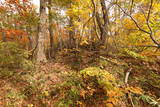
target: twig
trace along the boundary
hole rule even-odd
[[[126,73],[125,79],[124,83],[125,82],[127,88],[129,86],[128,81],[130,73],[132,69],[131,67]],[[135,107],[131,96],[130,93],[126,93],[126,97],[127,96],[129,101],[127,102],[131,103],[132,107]]]
[[[130,74],[130,70],[129,72],[126,72],[125,81],[124,80],[125,84],[128,84],[128,79]]]
[[[130,11],[130,14],[132,14],[132,9],[134,4],[134,0],[132,0]]]

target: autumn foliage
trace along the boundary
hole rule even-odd
[[[160,1],[158,0],[37,0],[41,4],[34,4],[32,0],[1,0],[0,3],[0,107],[85,107],[159,107],[160,105],[160,36]]]

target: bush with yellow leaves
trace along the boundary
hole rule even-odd
[[[58,106],[67,106],[65,107],[74,106],[80,106],[87,107],[92,105],[93,106],[97,106],[102,105],[108,107],[108,105],[110,105],[117,106],[119,103],[123,95],[121,89],[118,88],[116,84],[116,81],[113,75],[108,72],[97,67],[91,67],[84,69],[79,72],[70,73],[66,78],[66,81],[59,87],[61,96],[63,96],[64,97],[60,98]]]
[[[105,70],[103,70],[97,67],[90,67],[85,69],[80,72],[84,79],[86,84],[88,83],[88,86],[91,87],[90,89],[94,90],[95,93],[93,95],[97,93],[97,92],[101,90],[101,93],[103,93],[103,101],[106,106],[111,105],[118,105],[120,100],[123,95],[122,91],[121,90],[121,89],[116,86],[116,80],[113,75],[108,72]]]

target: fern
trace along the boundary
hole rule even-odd
[[[157,101],[153,98],[147,95],[142,95],[139,97],[142,101],[146,102],[155,107],[158,107],[156,106],[160,107],[160,102]]]

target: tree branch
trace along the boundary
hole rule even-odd
[[[113,3],[109,1],[106,2],[108,2],[118,6],[122,11],[123,13],[127,15],[127,16],[131,18],[131,19],[139,30],[147,34],[149,34],[150,37],[154,44],[156,44],[156,47],[159,48],[160,48],[160,44],[153,38],[153,32],[151,26],[149,25],[149,21],[152,8],[153,4],[153,0],[151,0],[151,1],[148,13],[146,21],[146,23],[150,31],[150,32],[145,30],[140,27],[138,23],[132,16],[133,15],[131,15],[124,10],[117,2],[115,3]]]
[[[151,0],[149,9],[146,21],[148,27],[150,31],[150,37],[155,44],[159,46],[160,45],[153,37],[153,32],[151,27],[149,23],[150,16],[153,4],[153,0]]]
[[[149,34],[151,33],[145,30],[140,27],[135,19],[123,9],[120,5],[116,3],[115,5],[117,5],[123,12],[124,13],[132,19],[132,20],[135,24],[137,28],[141,31],[145,33]]]

